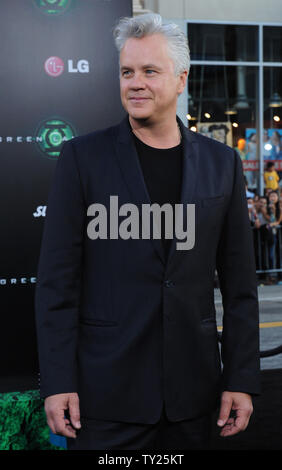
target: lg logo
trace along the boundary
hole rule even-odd
[[[60,76],[65,70],[65,65],[62,59],[56,56],[52,56],[47,59],[44,64],[44,68],[46,72],[49,76],[56,77]],[[78,61],[76,65],[74,65],[73,60],[69,59],[67,62],[67,71],[70,73],[89,73],[89,62],[82,59]]]

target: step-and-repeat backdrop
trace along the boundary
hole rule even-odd
[[[73,137],[115,124],[124,116],[119,97],[118,56],[112,37],[113,27],[119,17],[132,15],[132,0],[1,0],[0,7],[0,189],[1,223],[0,237],[1,243],[0,284],[1,310],[0,345],[0,391],[7,391],[5,380],[14,376],[19,389],[22,376],[37,376],[38,368],[34,312],[34,295],[38,261],[49,187],[63,142]]]

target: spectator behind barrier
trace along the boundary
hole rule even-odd
[[[254,233],[256,258],[257,262],[257,269],[261,269],[265,270],[280,267],[280,246],[279,244],[277,226],[281,224],[282,214],[281,206],[282,202],[279,198],[277,192],[269,190],[271,191],[266,191],[269,197],[260,197],[256,207],[257,216],[259,220],[259,231],[260,237],[257,237],[257,233]],[[278,280],[272,275],[266,274],[261,276],[266,282],[272,284]],[[259,265],[259,261],[258,250],[261,254],[262,265]]]
[[[260,227],[260,223],[259,219],[257,215],[257,211],[254,203],[254,199],[252,198],[247,198],[249,216],[252,228],[253,227],[258,228]]]
[[[248,181],[245,175],[244,177],[245,185],[246,193],[246,197],[248,198],[252,198],[256,195],[254,193],[248,190]]]
[[[278,244],[278,239],[277,226],[280,225],[281,219],[281,212],[279,202],[279,197],[276,191],[271,191],[269,195],[268,211],[269,217],[269,226],[273,236],[273,243],[270,248],[269,253],[270,269],[274,269],[277,268],[277,255],[280,259],[280,253],[276,253],[276,260],[275,257],[275,251]]]
[[[266,189],[274,190],[278,190],[279,186],[279,176],[275,169],[275,166],[273,162],[267,162],[266,168],[264,172],[264,176],[265,186]]]

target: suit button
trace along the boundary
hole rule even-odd
[[[165,287],[170,288],[175,286],[174,282],[171,280],[165,280],[164,283]]]

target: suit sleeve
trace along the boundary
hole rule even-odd
[[[223,369],[222,377],[223,381],[222,386],[223,390],[253,394],[260,394],[260,368],[259,345],[259,308],[258,304],[256,271],[253,236],[249,220],[242,165],[239,156],[234,151],[234,175],[233,188],[226,216],[223,225],[217,252],[217,269],[223,304],[223,328],[221,350]]]
[[[47,211],[42,240],[38,268],[35,298],[35,307],[40,373],[40,394],[42,398],[50,395],[77,391],[76,372],[76,359],[77,335],[81,281],[82,247],[85,207],[79,174],[77,166],[72,141],[67,141],[64,145],[58,160],[48,198]]]

